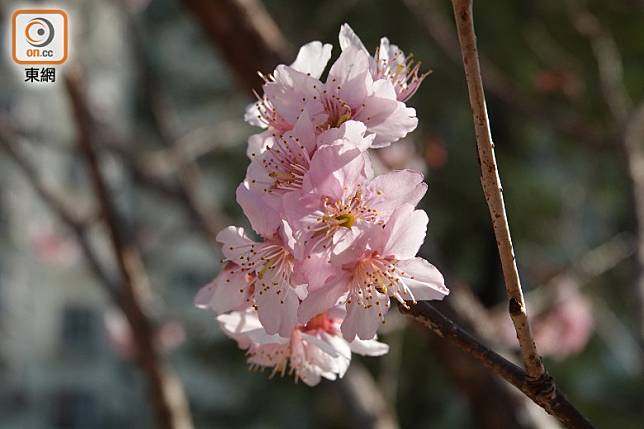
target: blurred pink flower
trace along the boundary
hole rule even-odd
[[[583,351],[589,340],[594,329],[594,320],[592,306],[589,300],[581,294],[573,280],[568,278],[563,280],[560,284],[551,287],[556,287],[554,299],[550,305],[536,314],[529,314],[529,319],[531,323],[537,348],[541,355],[561,360]],[[501,312],[495,320],[499,328],[499,339],[507,346],[515,349],[519,347],[511,320],[507,314]],[[530,301],[527,305],[530,309]]]
[[[81,251],[76,241],[65,236],[54,230],[53,226],[49,224],[38,224],[31,232],[31,241],[37,256],[47,263],[67,268],[74,266],[80,259],[81,255]]]
[[[569,285],[564,288],[559,288],[556,302],[544,313],[535,317],[533,324],[534,336],[540,353],[545,356],[550,356],[556,359],[563,359],[571,355],[580,353],[586,346],[592,334],[594,327],[594,321],[592,305],[588,299],[580,293],[576,286]]]

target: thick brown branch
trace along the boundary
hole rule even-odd
[[[427,302],[420,302],[416,304],[408,303],[410,308],[398,307],[403,313],[408,314],[428,328],[438,336],[456,345],[505,380],[516,387],[546,411],[554,416],[568,428],[585,429],[593,428],[592,424],[569,402],[565,396],[554,384],[548,374],[537,380],[532,378],[523,370],[485,346],[446,317]]]
[[[249,91],[260,88],[262,82],[256,71],[272,70],[277,64],[282,63],[289,57],[292,49],[273,20],[258,0],[183,0],[183,4],[191,10],[213,43],[218,46],[227,63],[231,66],[234,75],[241,87]]]
[[[101,208],[102,214],[108,229],[113,252],[121,275],[122,295],[121,308],[127,319],[137,346],[139,362],[149,381],[152,401],[157,420],[158,427],[172,429],[178,428],[186,429],[192,428],[191,418],[183,390],[178,380],[163,363],[155,339],[155,329],[145,313],[140,291],[145,288],[147,281],[137,249],[125,239],[122,220],[117,212],[100,168],[98,157],[93,146],[94,133],[93,122],[84,99],[77,74],[71,73],[66,75],[65,81],[77,126],[77,140],[79,149],[85,158],[95,193]]]

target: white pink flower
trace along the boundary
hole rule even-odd
[[[405,56],[404,52],[397,46],[390,43],[389,38],[383,37],[373,57],[369,57],[369,68],[374,81],[382,79],[389,80],[392,84],[398,100],[404,102],[410,99],[415,93],[424,79],[428,76],[430,72],[420,73],[420,68],[421,64],[415,61],[412,56]],[[369,55],[369,53],[362,42],[349,25],[345,23],[341,27],[339,38],[340,46],[343,51],[348,50],[357,49]]]
[[[424,211],[414,209],[428,189],[420,173],[404,169],[375,177],[367,149],[388,146],[416,128],[415,110],[404,105],[425,78],[398,48],[383,38],[373,58],[347,24],[340,31],[341,54],[330,69],[324,82],[320,79],[331,56],[331,45],[313,41],[301,48],[293,65],[279,65],[271,75],[265,77],[264,93],[247,111],[245,120],[266,130],[249,138],[247,154],[251,160],[245,178],[236,191],[237,200],[259,240],[252,240],[243,228],[231,226],[217,234],[224,255],[222,271],[196,294],[195,306],[215,312],[223,331],[247,351],[249,364],[254,368],[272,368],[272,374],[290,372],[309,385],[344,376],[353,353],[376,356],[387,352],[388,347],[374,339],[393,298],[404,305],[423,299],[441,299],[449,293],[439,271],[428,262],[415,256],[424,240],[428,219]]]
[[[292,253],[292,243],[288,237],[288,227],[286,224],[280,233],[262,242],[255,242],[246,235],[243,228],[230,226],[219,233],[216,239],[223,244],[222,248],[226,261],[234,264],[233,268],[226,275],[234,286],[221,290],[222,301],[240,305],[245,296],[249,296],[267,333],[272,334],[278,333],[284,337],[288,337],[296,323],[296,315],[304,285],[297,284],[293,275],[294,259]]]
[[[343,377],[350,363],[352,351],[363,355],[378,356],[387,353],[388,346],[372,339],[366,341],[358,340],[350,344],[339,335],[338,322],[333,316],[333,311],[317,315],[305,324],[298,325],[288,337],[267,334],[254,311],[248,308],[247,310],[218,316],[218,320],[223,331],[238,342],[239,347],[247,350],[247,361],[252,369],[271,368],[271,376],[277,375],[293,374],[296,380],[301,380],[308,385],[313,386],[319,383],[322,377],[331,380]]]
[[[387,49],[376,64],[362,45],[344,43],[341,54],[331,67],[325,83],[319,79],[331,56],[331,45],[312,42],[300,48],[296,61],[289,66],[279,65],[272,74],[265,76],[264,95],[258,97],[258,102],[248,108],[245,117],[250,124],[269,129],[254,139],[252,146],[264,146],[263,141],[275,134],[280,135],[292,129],[302,113],[308,113],[318,133],[334,128],[351,119],[364,123],[369,133],[375,135],[371,147],[384,147],[403,137],[416,128],[417,122],[415,110],[406,106],[404,102],[416,91],[423,77],[417,77],[417,68],[408,71],[405,64],[397,64],[402,57]],[[343,40],[343,29],[340,34],[341,45]]]
[[[347,316],[343,322],[341,328],[344,338],[350,341],[357,336],[362,339],[373,338],[390,305],[390,296],[405,305],[406,301],[429,300],[440,300],[450,292],[445,287],[443,277],[435,267],[425,260],[415,256],[424,240],[428,218],[424,211],[416,209],[410,204],[403,204],[391,216],[388,222],[382,225],[373,225],[347,248],[331,257],[330,264],[337,268],[336,274],[330,276],[322,287],[312,291],[302,303],[298,313],[299,320],[307,320],[313,315],[338,304],[346,306]]]

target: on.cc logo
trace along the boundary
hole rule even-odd
[[[12,22],[12,54],[14,62],[18,64],[63,64],[68,58],[68,18],[66,12],[60,9],[18,9],[13,13]]]

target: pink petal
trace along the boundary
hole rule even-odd
[[[323,44],[318,41],[313,41],[301,47],[295,60],[291,65],[292,68],[297,71],[311,76],[315,78],[319,78],[323,72],[331,56],[332,50],[332,45],[328,44]]]
[[[267,128],[267,124],[259,118],[261,117],[257,102],[248,105],[245,110],[244,119],[250,125],[263,128]]]
[[[326,196],[336,199],[342,199],[345,194],[345,190],[354,190],[358,184],[366,180],[365,174],[365,164],[369,162],[362,152],[347,144],[340,144],[328,145],[318,149],[312,159],[307,181],[305,182],[311,189],[305,189],[322,196]]]
[[[418,121],[416,117],[415,109],[406,107],[404,103],[397,101],[397,96],[391,81],[384,79],[376,81],[373,85],[374,93],[364,100],[365,106],[353,119],[364,122],[370,133],[374,133],[376,136],[372,145],[375,148],[387,146],[405,136],[416,128]]]
[[[354,47],[349,47],[343,50],[339,57],[330,69],[326,85],[327,91],[332,95],[336,95],[350,106],[359,107],[372,92],[373,81],[370,72],[370,58],[367,53]]]
[[[275,80],[267,83],[263,86],[265,95],[282,118],[291,124],[294,124],[307,105],[307,101],[312,102],[314,96],[317,96],[318,92],[317,88],[321,88],[323,85],[319,80],[298,71],[288,66],[278,65],[273,75]]]
[[[415,210],[411,204],[404,204],[393,212],[381,236],[377,236],[374,242],[374,248],[377,242],[381,250],[381,254],[387,256],[393,256],[400,260],[413,258],[417,253],[424,241],[426,233],[428,221],[427,214],[422,210]]]
[[[351,120],[343,123],[340,127],[334,128],[330,128],[319,135],[318,140],[318,145],[321,146],[334,143],[340,140],[345,140],[349,144],[354,146],[360,150],[365,151],[370,147],[375,136],[371,135],[364,137],[367,129],[363,123],[358,121]]]
[[[209,283],[201,288],[197,293],[194,299],[194,304],[196,308],[206,309],[210,308],[211,303],[215,288],[216,288],[215,279]]]
[[[273,204],[279,204],[279,199],[272,197],[261,196],[251,190],[249,182],[245,180],[237,187],[236,196],[237,201],[242,208],[252,227],[258,234],[265,238],[270,238],[275,234],[281,224],[281,220],[280,215]]]
[[[232,226],[228,226],[218,233],[216,240],[222,244],[222,251],[226,259],[227,259],[239,265],[243,262],[240,256],[245,256],[248,251],[248,247],[254,243],[254,242],[247,237],[245,233],[244,228]]]
[[[372,304],[369,308],[364,308],[361,304],[354,302],[347,304],[347,316],[342,323],[341,329],[344,339],[351,342],[357,337],[364,340],[371,339],[375,336],[378,328],[382,322],[382,315],[388,310],[389,304],[389,297],[378,292],[374,292]],[[379,302],[379,305],[375,305],[375,301]]]
[[[299,300],[295,292],[289,284],[279,283],[277,285],[271,284],[273,281],[278,282],[282,279],[277,277],[273,278],[265,276],[263,281],[256,280],[256,288],[254,296],[259,318],[264,328],[268,334],[278,334],[283,337],[289,337],[296,324]]]
[[[272,146],[274,140],[273,136],[275,132],[272,130],[268,130],[261,133],[252,135],[248,140],[247,155],[251,160],[263,153],[266,149],[268,147]]]
[[[350,26],[345,22],[341,27],[339,35],[339,43],[342,50],[345,50],[351,47],[362,51],[368,54],[368,51],[360,39]]]
[[[380,218],[386,221],[395,209],[406,203],[415,207],[425,194],[427,190],[427,186],[423,181],[423,175],[417,172],[410,170],[399,170],[390,172],[376,177],[372,179],[367,187],[370,196],[367,205],[371,208],[378,210]]]
[[[398,262],[397,267],[407,274],[401,279],[413,295],[413,297],[416,301],[427,300],[441,300],[450,293],[444,283],[444,278],[437,268],[422,258],[416,257],[414,258]]]
[[[342,273],[329,279],[326,285],[314,291],[310,292],[308,296],[300,305],[298,312],[298,322],[305,323],[315,316],[326,311],[335,305],[338,301],[347,291],[347,282],[349,279],[348,274]]]

